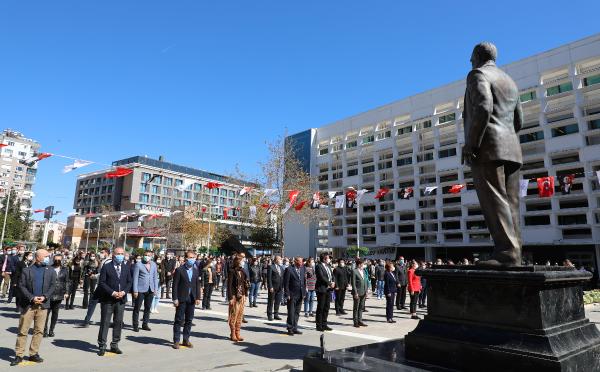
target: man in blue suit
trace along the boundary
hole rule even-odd
[[[185,264],[179,267],[175,272],[173,276],[172,299],[176,310],[173,328],[173,349],[179,349],[181,338],[181,329],[183,325],[183,341],[182,345],[189,348],[193,347],[189,340],[195,307],[200,303],[201,293],[201,287],[199,284],[199,271],[195,265],[196,259],[196,253],[189,250],[186,254],[186,259]]]
[[[296,257],[293,264],[286,269],[284,273],[283,283],[284,291],[288,309],[287,324],[288,335],[292,336],[295,334],[301,334],[303,333],[297,330],[300,311],[303,299],[306,295],[306,283],[305,268],[303,265],[303,257]]]
[[[98,284],[99,291],[98,295],[101,306],[101,318],[98,339],[99,348],[98,355],[103,356],[106,351],[106,344],[112,316],[113,328],[112,341],[110,346],[110,352],[117,354],[122,354],[122,352],[118,347],[121,335],[123,320],[123,316],[126,300],[126,294],[131,290],[132,282],[130,265],[124,261],[124,250],[121,246],[114,249],[112,260],[106,262],[102,267]]]
[[[150,310],[154,295],[159,288],[159,279],[157,266],[153,260],[153,251],[146,251],[141,262],[137,262],[133,269],[133,290],[134,306],[132,318],[132,323],[134,332],[139,332],[139,312],[143,301],[144,304],[144,311],[143,316],[142,329],[148,331],[152,330],[148,325],[150,314]]]

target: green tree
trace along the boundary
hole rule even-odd
[[[2,205],[0,209],[0,227],[4,224],[5,213],[6,215],[6,226],[4,238],[6,240],[28,240],[29,233],[28,235],[31,219],[31,215],[29,211],[22,211],[20,199],[15,191],[10,191],[10,201],[8,204],[7,201],[7,197],[3,198]],[[6,210],[7,203],[8,207],[8,213]]]

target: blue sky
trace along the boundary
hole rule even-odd
[[[474,43],[490,39],[499,47],[499,64],[505,64],[600,31],[592,14],[600,14],[600,1],[570,1],[568,6],[549,6],[547,1],[380,1],[241,1],[149,1],[61,1],[4,0],[0,2],[0,128],[13,128],[40,142],[44,151],[105,163],[134,155],[165,156],[167,160],[216,172],[231,173],[237,164],[250,174],[258,171],[257,162],[266,156],[264,142],[286,132],[293,133],[330,122],[464,77],[469,69],[469,56]],[[62,176],[61,170],[68,160],[50,157],[40,163],[33,208],[54,205],[66,215],[71,212],[76,175],[101,168],[97,164]]]

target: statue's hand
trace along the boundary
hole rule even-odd
[[[461,156],[461,164],[465,164],[470,166],[472,163],[473,159],[477,158],[476,157],[474,149],[469,145],[465,144],[462,149]]]

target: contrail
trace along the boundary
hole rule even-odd
[[[175,43],[161,50],[161,53],[166,53],[167,51],[177,45]]]

